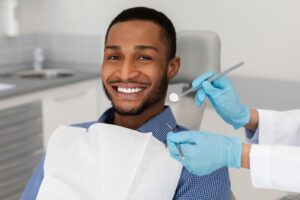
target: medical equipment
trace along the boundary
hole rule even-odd
[[[196,91],[201,89],[203,87],[201,86],[197,87],[199,88],[192,88],[192,87],[186,91],[179,95],[175,93],[171,93],[169,96],[169,100],[174,103],[179,101],[180,98],[185,95]],[[224,71],[219,74],[217,74],[209,78],[207,81],[212,82],[220,78],[226,74],[227,74],[232,71],[240,67],[245,63],[243,62],[241,62],[228,69]]]
[[[181,147],[179,143],[176,143],[176,148],[177,148],[180,155],[180,157],[183,161],[185,158],[182,151]],[[173,128],[167,123],[165,124],[173,131],[175,131],[175,128]]]

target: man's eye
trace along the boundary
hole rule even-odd
[[[139,59],[137,60],[146,61],[151,60],[153,59],[149,56],[141,56],[137,58]]]
[[[109,56],[108,55],[107,60],[119,60],[119,56]]]

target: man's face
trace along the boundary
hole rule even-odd
[[[118,113],[122,115],[136,115],[141,113],[146,109],[156,105],[164,101],[165,95],[167,89],[168,79],[167,69],[168,64],[166,56],[167,54],[167,48],[162,35],[160,27],[154,23],[149,21],[135,20],[117,23],[112,26],[108,34],[105,46],[102,70],[102,79],[104,88],[116,111]]]

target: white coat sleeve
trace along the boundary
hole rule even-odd
[[[300,175],[299,171],[300,167],[300,147],[291,146],[287,146],[273,145],[275,146],[267,145],[252,145],[250,155],[250,171],[252,183],[253,187],[261,188],[276,189],[285,191],[296,192],[300,192]]]
[[[296,192],[300,192],[300,175],[299,171],[300,167],[300,110],[282,112],[262,110],[258,110],[259,114],[259,123],[258,130],[250,141],[254,138],[257,138],[259,145],[252,145],[250,156],[250,172],[253,186],[261,188],[269,188],[289,191]]]
[[[300,146],[300,110],[295,110],[282,112],[265,110],[258,110],[259,116],[258,133],[258,143],[266,145],[283,145],[296,146]]]
[[[258,127],[255,133],[250,131],[246,130],[246,136],[249,142],[253,144],[260,143],[258,144],[275,145],[285,145],[300,146],[300,110],[295,110],[282,112],[266,110],[257,110],[259,114],[259,122]]]

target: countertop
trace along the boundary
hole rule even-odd
[[[67,77],[58,77],[41,79],[37,78],[22,78],[16,75],[16,71],[11,72],[0,70],[0,83],[5,84],[11,84],[15,86],[14,88],[0,91],[0,101],[8,98],[15,97],[21,95],[39,91],[52,88],[57,87],[88,80],[100,78],[100,70],[84,68],[74,67],[54,67],[57,68],[61,68],[75,71],[74,72],[74,75]],[[5,77],[7,73],[12,75]],[[49,68],[55,68],[53,67],[46,67]]]

